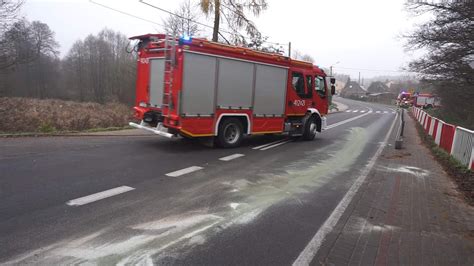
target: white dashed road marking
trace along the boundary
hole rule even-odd
[[[374,113],[381,113],[381,111],[377,111]]]
[[[346,112],[352,112],[352,110],[346,110]]]
[[[176,177],[190,173],[203,169],[203,167],[196,166],[192,166],[187,168],[186,168],[172,172],[166,174],[166,176],[172,177]]]
[[[358,119],[367,115],[369,114],[367,113],[363,113],[363,114],[341,121],[327,126],[325,130],[329,130],[330,129],[338,126],[352,121]]]
[[[358,112],[358,110],[353,110],[355,111],[351,111],[354,113]]]
[[[385,114],[386,114],[389,112],[387,111],[382,112]]]
[[[219,160],[224,161],[228,161],[244,156],[244,154],[232,154],[234,155],[230,155],[225,157],[219,158]]]
[[[111,189],[107,190],[93,194],[79,198],[66,202],[67,205],[72,206],[79,206],[94,202],[103,199],[110,197],[130,191],[136,189],[128,186],[121,186]]]

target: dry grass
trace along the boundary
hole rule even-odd
[[[102,105],[100,104],[87,102],[83,103],[53,99],[10,98],[4,97],[0,97],[0,132],[7,133],[34,132],[41,132],[45,133],[49,132],[66,131],[81,131],[96,128],[123,127],[127,125],[129,121],[133,120],[131,108],[123,104],[115,103]]]

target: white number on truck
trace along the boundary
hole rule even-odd
[[[303,100],[294,100],[294,105],[297,106],[305,106],[305,101]]]

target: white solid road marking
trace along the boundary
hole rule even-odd
[[[72,206],[79,206],[94,202],[103,199],[110,197],[130,191],[136,189],[128,186],[121,186],[111,189],[107,190],[93,194],[79,198],[66,202],[67,205]]]
[[[269,146],[273,144],[281,142],[286,140],[288,139],[281,139],[279,140],[265,144],[255,147],[251,148],[254,149],[259,149],[263,148],[267,146]]]
[[[327,126],[325,129],[326,130],[333,128],[338,126],[355,120],[365,116],[369,114],[368,113],[364,113],[355,117],[338,122]]]
[[[266,150],[282,145],[292,141],[292,139],[288,140],[286,140],[286,141],[271,145],[272,146],[268,146],[264,148],[260,149],[261,150],[263,151]]]
[[[172,177],[176,177],[190,173],[196,171],[203,169],[203,167],[196,166],[193,166],[186,168],[172,172],[166,174],[166,176]]]
[[[305,248],[300,254],[293,264],[294,266],[305,265],[309,265],[321,246],[325,238],[333,229],[348,206],[373,167],[377,159],[382,152],[391,134],[398,116],[396,115],[389,130],[386,135],[383,141],[372,158],[362,171],[354,183],[321,227],[313,237]]]
[[[230,155],[225,157],[219,158],[219,160],[224,161],[228,161],[241,157],[246,155],[243,154],[232,154],[234,155]]]

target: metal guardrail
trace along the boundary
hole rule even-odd
[[[417,108],[413,108],[413,113],[418,121],[423,127],[426,133],[433,137],[434,140],[437,145],[449,153],[457,160],[469,169],[474,170],[474,131],[461,127],[449,124],[441,120],[429,115],[421,109]]]
[[[456,127],[456,129],[452,146],[451,154],[464,165],[469,165],[471,162],[472,155],[474,152],[474,131],[469,130],[461,127]]]

